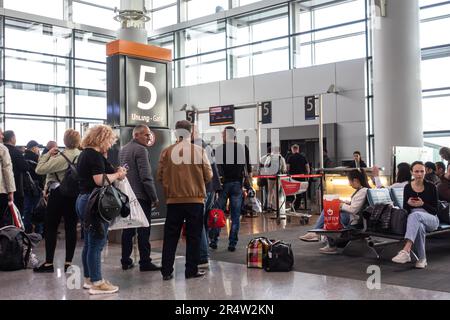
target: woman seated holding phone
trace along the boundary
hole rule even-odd
[[[409,212],[407,223],[407,228],[405,238],[407,241],[404,247],[391,261],[403,264],[411,261],[410,254],[413,243],[417,251],[419,259],[414,267],[422,269],[427,266],[425,247],[425,243],[426,233],[436,230],[439,226],[439,221],[437,216],[438,208],[438,193],[435,185],[425,180],[425,167],[422,161],[416,161],[411,166],[411,170],[414,180],[407,184],[404,189],[404,199],[403,208]]]

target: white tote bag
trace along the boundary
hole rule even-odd
[[[128,217],[124,218],[119,216],[112,221],[109,227],[109,230],[115,230],[131,228],[149,227],[149,223],[143,210],[132,189],[128,179],[125,179],[121,181],[117,181],[114,183],[117,188],[129,197],[130,213]]]

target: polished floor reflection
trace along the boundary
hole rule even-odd
[[[365,281],[296,272],[282,273],[268,273],[262,270],[247,269],[245,265],[216,261],[211,261],[209,271],[205,277],[186,280],[184,276],[184,257],[180,256],[176,258],[175,275],[173,280],[163,281],[159,272],[140,272],[138,268],[122,271],[120,264],[120,244],[109,244],[103,255],[103,263],[104,277],[120,287],[120,291],[116,294],[100,296],[91,296],[81,288],[81,278],[79,274],[67,275],[62,272],[64,251],[63,241],[59,241],[56,256],[58,269],[52,274],[37,274],[30,270],[10,272],[0,272],[0,299],[23,299],[27,300],[40,299],[154,299],[200,299],[204,300],[217,299],[244,300],[260,299],[264,300],[277,299],[419,299],[450,299],[450,294],[441,292],[381,284],[381,288],[370,290]],[[243,218],[243,232],[247,233],[270,231],[279,228],[295,228],[295,225],[277,224],[275,220],[258,218]],[[80,265],[81,242],[79,243],[75,255],[74,263]],[[158,243],[154,243],[155,252],[151,255],[156,263],[160,263],[160,256],[157,252]],[[44,254],[43,242],[35,251],[42,258]]]

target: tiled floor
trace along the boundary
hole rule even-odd
[[[211,261],[209,271],[205,277],[186,280],[184,276],[184,257],[176,257],[175,278],[169,281],[163,281],[159,272],[141,272],[136,268],[123,272],[120,266],[120,244],[109,244],[103,254],[104,259],[103,266],[104,277],[121,288],[118,294],[91,297],[84,289],[79,289],[82,284],[82,272],[67,276],[62,272],[64,249],[64,242],[61,238],[58,242],[56,257],[56,266],[60,268],[54,274],[37,274],[30,270],[10,272],[0,272],[0,299],[17,299],[22,300],[45,299],[160,299],[200,299],[204,300],[217,299],[243,300],[266,299],[371,299],[450,299],[450,293],[439,292],[382,284],[380,289],[369,290],[365,281],[295,272],[283,273],[268,273],[262,270],[247,269],[245,265],[215,261]],[[243,220],[241,234],[252,234],[293,227],[284,220],[278,225],[275,220],[258,218]],[[74,264],[80,266],[81,243],[79,243],[75,256]],[[43,243],[34,251],[41,259],[44,255]],[[160,264],[160,258],[158,253],[153,253],[154,262]],[[160,247],[161,241],[152,242],[154,248]]]
[[[184,257],[176,258],[175,279],[168,281],[163,281],[159,272],[141,272],[136,268],[126,271],[122,271],[119,264],[120,252],[120,247],[115,244],[109,245],[104,255],[103,271],[105,277],[120,287],[119,293],[111,295],[95,296],[90,296],[86,290],[78,289],[82,284],[80,276],[66,275],[61,270],[63,262],[60,258],[57,264],[60,268],[53,274],[37,274],[30,270],[0,273],[0,299],[28,300],[41,299],[73,300],[88,299],[160,299],[181,300],[185,299],[202,300],[222,299],[237,300],[306,299],[415,299],[450,299],[450,294],[382,284],[380,290],[369,290],[365,282],[341,278],[308,274],[299,272],[281,273],[268,273],[262,270],[247,269],[245,265],[211,261],[210,269],[205,277],[186,280],[184,276]],[[156,264],[160,262],[158,255],[153,255]],[[62,248],[58,248],[57,257],[61,256]],[[77,247],[78,254],[82,247]]]

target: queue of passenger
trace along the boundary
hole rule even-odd
[[[55,142],[50,140],[43,155],[39,155],[40,144],[33,140],[27,144],[25,155],[16,146],[16,138],[13,131],[0,132],[0,138],[4,136],[5,147],[0,143],[1,170],[0,177],[0,204],[2,213],[12,200],[25,213],[26,231],[31,232],[34,226],[30,219],[32,209],[40,199],[24,181],[39,185],[40,177],[45,175],[45,183],[41,182],[44,197],[47,201],[47,210],[43,227],[46,257],[45,262],[33,269],[39,273],[54,273],[54,259],[59,223],[64,218],[65,240],[65,253],[64,272],[68,271],[72,263],[77,241],[77,222],[81,221],[84,244],[81,256],[84,278],[83,288],[88,289],[90,294],[115,293],[120,289],[104,278],[102,271],[101,253],[107,242],[109,223],[100,217],[95,201],[98,197],[99,187],[127,178],[150,224],[152,208],[159,205],[147,147],[151,133],[147,126],[141,125],[134,128],[131,141],[123,147],[119,154],[120,166],[115,167],[108,161],[108,153],[118,138],[110,126],[98,125],[89,129],[82,140],[78,131],[69,128],[64,134],[64,151],[59,150]],[[177,121],[175,128],[177,142],[162,151],[156,176],[163,189],[167,208],[161,266],[156,265],[151,261],[150,227],[124,230],[122,234],[122,250],[121,263],[123,271],[135,267],[131,257],[133,237],[137,234],[140,257],[139,263],[140,271],[160,271],[164,280],[173,279],[175,254],[183,223],[186,223],[186,262],[185,277],[189,279],[203,276],[208,265],[208,247],[216,250],[221,229],[207,229],[206,214],[211,207],[216,206],[225,210],[229,200],[230,206],[231,226],[228,238],[228,251],[235,252],[238,241],[244,187],[251,184],[252,171],[248,146],[237,143],[235,127],[228,126],[223,130],[223,143],[214,150],[200,138],[199,132],[187,121]],[[424,269],[427,265],[425,250],[425,234],[439,228],[439,220],[437,216],[438,200],[450,201],[450,166],[445,167],[443,163],[424,163],[417,161],[410,166],[406,163],[398,163],[395,182],[388,188],[404,188],[404,208],[409,213],[404,247],[391,261],[398,263],[411,262],[410,255],[413,245],[418,249],[419,258],[415,267]],[[354,151],[353,169],[348,174],[348,183],[354,190],[350,201],[340,201],[340,221],[345,228],[361,228],[361,212],[367,205],[367,194],[370,187],[360,152]],[[275,146],[264,158],[264,166],[275,170],[272,174],[288,172],[292,174],[309,173],[309,165],[297,145],[293,145],[291,155],[286,162]],[[76,165],[79,182],[79,189],[72,194],[66,194],[61,186],[71,165]],[[320,252],[326,254],[337,254],[336,244],[329,238]],[[275,184],[269,181],[269,206],[273,208],[279,190],[275,190]],[[317,242],[321,238],[315,233],[308,233],[298,238],[307,242]],[[379,175],[379,168],[373,167],[373,178],[376,188],[383,188]],[[324,228],[324,212],[322,210],[314,229]],[[440,153],[444,160],[450,160],[450,148],[441,148]],[[41,230],[36,223],[34,231]]]

